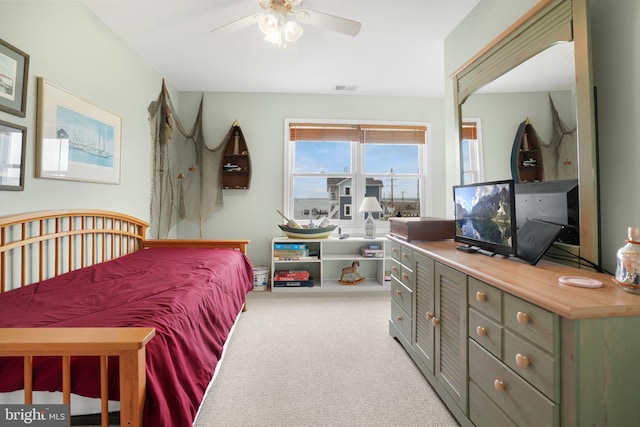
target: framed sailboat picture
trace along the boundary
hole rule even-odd
[[[26,113],[27,88],[28,84],[29,60],[30,56],[0,38],[0,110],[21,117],[25,117]]]
[[[71,94],[40,77],[38,81],[37,159],[36,175],[40,178],[45,178],[114,184],[120,184],[121,142],[122,121],[120,117]]]

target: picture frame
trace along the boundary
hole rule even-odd
[[[0,110],[21,117],[26,117],[26,111],[27,89],[28,83],[29,55],[13,46],[0,38]]]
[[[24,191],[26,150],[26,136],[27,128],[4,121],[0,121],[0,190],[17,191]]]
[[[37,81],[38,87],[38,95],[36,177],[43,178],[113,184],[120,184],[121,140],[122,118],[92,104],[39,77]]]

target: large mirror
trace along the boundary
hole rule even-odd
[[[549,184],[554,181],[563,185],[573,180],[577,183],[574,194],[579,204],[579,225],[576,238],[571,251],[592,262],[599,264],[598,219],[595,144],[595,125],[589,56],[586,0],[542,1],[489,45],[453,74],[458,108],[456,119],[462,140],[462,125],[465,119],[477,119],[481,125],[482,153],[486,181],[513,178],[518,182],[542,181]],[[541,154],[539,158],[516,158],[522,151],[513,148],[522,141],[524,129],[530,130],[530,125],[533,129]],[[531,176],[532,170],[539,170],[540,174]],[[525,139],[524,144],[532,145],[532,141]]]
[[[574,42],[560,42],[546,49],[470,95],[461,106],[463,124],[469,118],[477,121],[483,133],[477,135],[485,142],[481,146],[488,155],[484,157],[489,164],[485,174],[486,180],[498,180],[510,175],[518,182],[540,181],[545,182],[578,178],[576,123],[575,76]],[[528,151],[522,149],[521,145],[527,145]],[[526,128],[521,127],[526,121]]]

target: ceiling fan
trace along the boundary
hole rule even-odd
[[[257,23],[266,40],[280,46],[288,42],[294,41],[300,38],[303,32],[303,27],[297,22],[306,23],[318,27],[327,29],[351,36],[355,36],[359,33],[361,26],[360,22],[313,10],[302,8],[302,0],[256,0],[264,12],[250,15],[236,20],[212,30],[210,32],[223,32],[238,30],[252,24]]]

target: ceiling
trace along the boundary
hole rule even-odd
[[[84,4],[91,10],[178,91],[270,92],[289,93],[342,94],[423,97],[444,97],[444,39],[480,0],[304,0],[302,7],[362,22],[362,27],[358,35],[353,37],[303,23],[304,33],[300,39],[282,48],[265,41],[256,24],[235,31],[209,32],[214,29],[237,19],[262,11],[256,0],[83,0]],[[336,86],[355,86],[355,90],[335,91]]]

